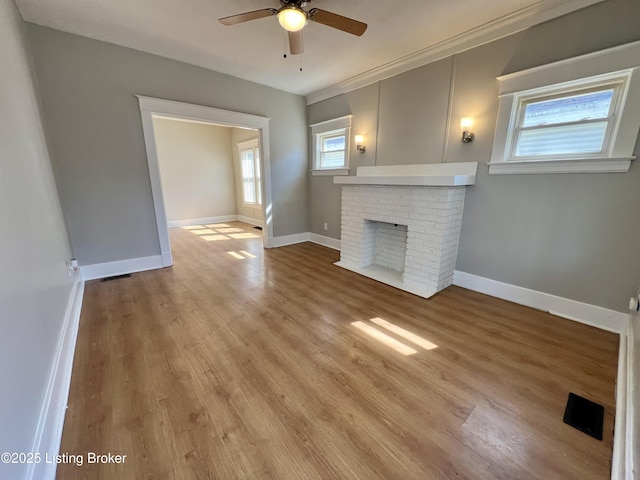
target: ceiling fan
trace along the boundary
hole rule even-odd
[[[332,27],[350,34],[361,36],[367,28],[367,24],[359,21],[317,8],[313,8],[308,11],[302,9],[312,0],[280,0],[281,9],[269,8],[247,12],[218,19],[223,25],[227,26],[271,16],[276,15],[281,26],[288,32],[289,48],[292,55],[303,53],[302,30],[309,20]]]

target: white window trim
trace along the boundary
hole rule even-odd
[[[640,56],[640,41],[628,44],[498,77],[500,84],[500,103],[491,160],[488,164],[490,174],[503,174],[617,172],[627,172],[634,157],[633,152],[640,126],[640,68],[638,60]],[[519,161],[509,158],[513,128],[515,124],[519,101],[524,97],[537,93],[541,95],[564,88],[578,87],[586,82],[619,78],[628,75],[628,82],[619,117],[616,122],[607,154],[599,157],[585,155],[584,157],[562,156],[551,158],[530,159]]]
[[[332,169],[312,169],[312,175],[317,176],[344,176],[349,175],[349,168],[334,168]]]
[[[310,125],[312,140],[312,168],[311,173],[315,176],[340,176],[349,175],[349,165],[351,138],[351,121],[352,115],[345,116],[330,120],[316,123]],[[319,165],[320,160],[319,155],[319,150],[320,146],[317,140],[320,135],[337,130],[345,130],[345,163],[343,167],[335,168],[320,168]]]
[[[244,179],[242,163],[242,151],[246,149],[254,149],[260,156],[259,143],[258,138],[246,141],[237,143],[238,153],[238,165],[240,177],[241,188],[244,189]],[[243,205],[250,208],[258,209],[262,209],[262,203],[244,201],[244,190],[242,190],[241,195]],[[262,178],[261,180],[259,168],[255,170],[254,175],[260,178],[260,184],[256,184],[256,196],[260,193]],[[254,168],[255,166],[255,159],[254,161]]]

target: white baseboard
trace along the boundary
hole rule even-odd
[[[637,390],[638,386],[637,376],[639,372],[640,363],[637,346],[638,341],[637,336],[638,331],[633,324],[634,320],[638,322],[638,316],[629,316],[627,334],[620,334],[620,341],[616,390],[616,408],[611,475],[611,480],[631,480],[635,478],[634,474],[636,452],[639,432],[636,417],[636,409],[639,405],[640,395]]]
[[[47,387],[36,431],[33,446],[31,451],[40,453],[43,459],[45,454],[55,455],[59,452],[68,400],[75,349],[84,292],[84,283],[81,279],[80,274],[76,274],[76,278],[70,295],[62,330],[58,343],[55,356],[51,368]],[[25,478],[29,480],[54,480],[56,472],[56,463],[47,463],[43,460],[40,464],[29,464]]]
[[[309,241],[315,243],[340,251],[341,247],[341,242],[340,240],[325,236],[310,232],[309,235]]]
[[[274,237],[270,247],[278,247],[307,242],[311,242],[325,246],[336,250],[340,250],[340,240],[335,239],[310,232],[302,233],[278,237]]]
[[[239,221],[252,225],[257,226],[263,227],[263,223],[261,220],[249,217],[242,215],[236,215],[236,220]]]
[[[114,276],[161,268],[165,267],[162,255],[154,255],[154,256],[135,258],[125,260],[109,262],[104,263],[80,266],[80,271],[84,281]]]
[[[619,334],[626,333],[628,315],[623,313],[596,306],[517,286],[459,271],[455,271],[453,284],[458,286],[523,305],[548,312],[555,315]]]
[[[173,260],[171,251],[170,250],[165,252],[165,251],[161,252],[161,255],[160,255],[162,263],[162,266],[165,267],[173,265]]]
[[[261,220],[241,215],[232,214],[234,215],[217,216],[178,220],[171,220],[167,222],[168,227],[171,228],[189,226],[193,226],[228,222],[235,221],[241,221],[248,224],[262,227],[263,223]]]
[[[638,478],[640,467],[640,419],[637,413],[640,408],[640,383],[639,379],[640,373],[640,314],[630,315],[628,340],[627,365],[627,412],[626,417],[627,423],[625,427],[626,449],[626,470],[627,478]]]
[[[309,241],[309,232],[303,232],[305,233],[294,234],[285,236],[273,237],[270,248],[275,248],[294,244],[301,243]]]
[[[170,220],[166,222],[169,228],[200,225],[206,224],[221,223],[235,221],[238,219],[238,215],[233,214],[231,215],[218,216],[195,218],[190,219],[174,220]]]

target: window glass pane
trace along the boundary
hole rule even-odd
[[[603,150],[603,143],[608,123],[607,121],[589,123],[547,127],[520,131],[515,152],[515,157],[561,154],[586,153],[597,153]]]
[[[340,136],[324,137],[322,139],[322,151],[324,152],[341,150],[345,150],[345,135]]]
[[[605,118],[609,116],[609,112],[615,89],[611,88],[610,89],[548,100],[530,103],[526,105],[522,127],[527,127],[543,125],[548,125],[592,119]]]
[[[345,151],[336,151],[334,152],[326,152],[321,154],[321,168],[339,168],[344,167],[345,161]]]
[[[242,156],[242,160],[243,176],[253,176],[253,149],[246,149],[241,152]]]
[[[243,200],[248,203],[256,203],[255,177],[253,149],[247,149],[241,151],[242,157],[241,161],[243,184]]]
[[[256,147],[255,154],[255,162],[256,176],[255,180],[256,192],[256,198],[257,196],[256,203],[262,204],[262,185],[260,184],[261,180],[260,173],[260,151]]]
[[[254,182],[245,180],[244,183],[243,187],[244,193],[244,201],[248,203],[255,203],[255,197]]]

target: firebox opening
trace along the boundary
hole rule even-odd
[[[368,267],[374,265],[402,274],[404,269],[408,227],[405,225],[374,221],[365,219],[363,231],[363,244],[362,267]]]

